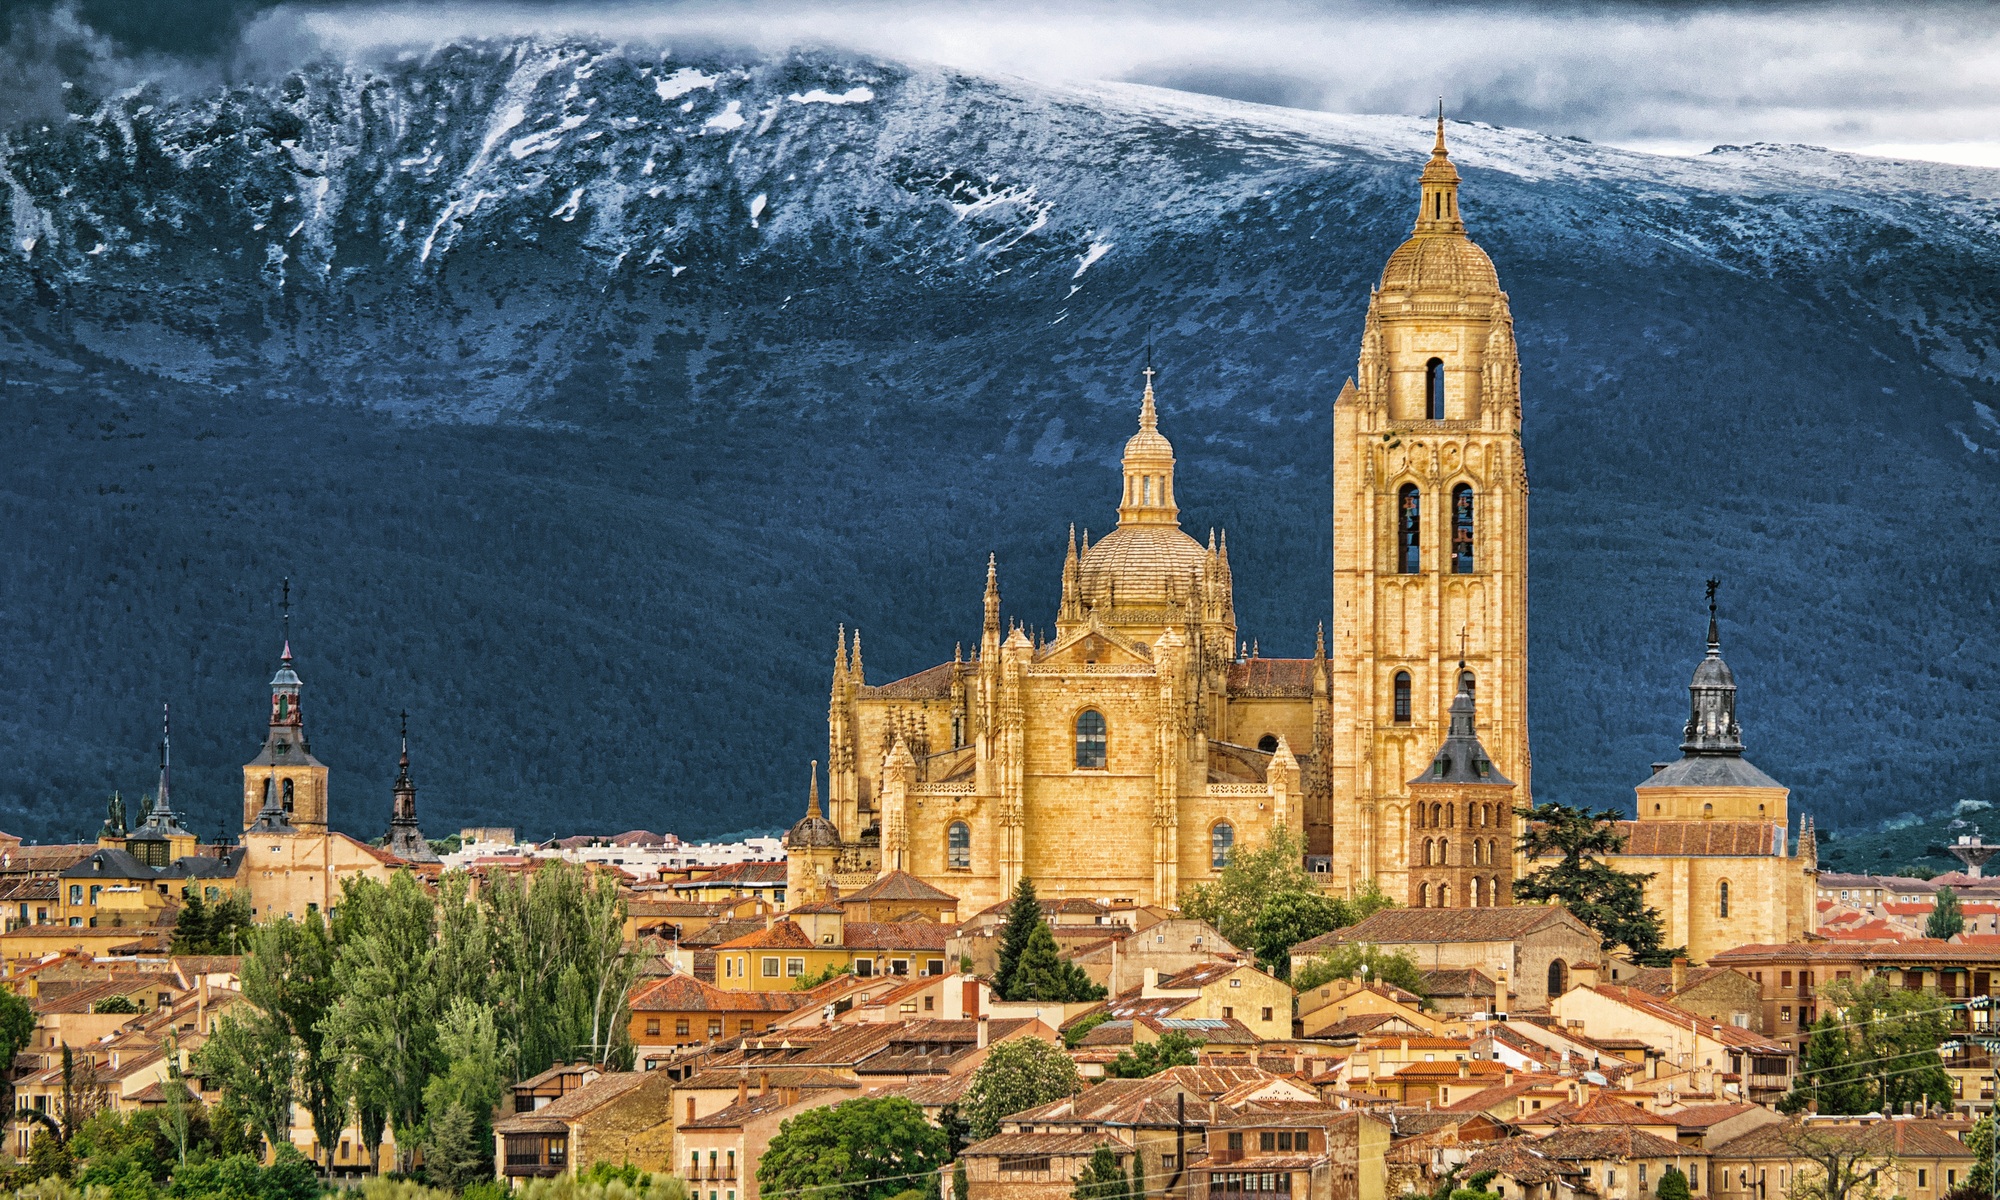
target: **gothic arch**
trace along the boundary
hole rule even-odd
[[[1076,769],[1102,769],[1108,764],[1108,724],[1102,713],[1095,707],[1086,707],[1078,712],[1073,719],[1075,762]]]
[[[963,821],[954,821],[949,826],[947,832],[947,868],[951,870],[971,870],[971,833],[969,825]]]

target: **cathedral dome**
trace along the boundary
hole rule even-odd
[[[1697,667],[1692,677],[1691,686],[1696,688],[1711,687],[1736,687],[1733,673],[1725,661],[1718,656],[1711,656],[1703,659]]]
[[[1184,604],[1192,600],[1192,582],[1197,570],[1206,564],[1207,554],[1202,545],[1174,524],[1124,524],[1087,549],[1081,560],[1081,578],[1084,594],[1102,606],[1165,605],[1172,588]]]
[[[839,846],[841,839],[837,829],[833,823],[814,811],[791,827],[783,841],[787,849],[802,849],[835,847]]]
[[[1499,292],[1497,273],[1491,259],[1482,248],[1461,234],[1419,234],[1406,241],[1393,252],[1384,268],[1380,286],[1383,291],[1478,293],[1494,294]]]

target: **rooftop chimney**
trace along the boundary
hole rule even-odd
[[[1673,993],[1678,994],[1685,990],[1687,986],[1688,960],[1683,956],[1677,956],[1671,960],[1671,986]]]
[[[977,1020],[977,1047],[983,1049],[989,1045],[990,1029],[990,1018],[983,1013]]]

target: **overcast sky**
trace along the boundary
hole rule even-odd
[[[1961,3],[1825,4],[1638,2],[1484,4],[1455,0],[1329,0],[1325,2],[1081,0],[1045,4],[974,0],[693,0],[681,3],[501,3],[265,5],[259,0],[70,0],[83,19],[133,42],[200,36],[233,20],[242,42],[266,57],[309,46],[348,54],[468,36],[572,33],[684,44],[711,39],[766,48],[819,44],[1048,80],[1117,78],[1264,102],[1356,113],[1412,113],[1426,109],[1440,92],[1454,115],[1666,153],[1700,152],[1720,143],[1787,141],[2000,167],[2000,5]]]

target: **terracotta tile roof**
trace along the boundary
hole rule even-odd
[[[1534,1148],[1552,1158],[1563,1160],[1596,1160],[1616,1158],[1684,1157],[1688,1152],[1674,1142],[1634,1127],[1604,1128],[1567,1127],[1537,1140]]]
[[[558,1123],[559,1127],[566,1127],[567,1121],[583,1116],[615,1100],[648,1081],[648,1072],[608,1072],[530,1113],[520,1114],[494,1122],[496,1131],[536,1131],[525,1122]]]
[[[1199,996],[1184,996],[1141,998],[1135,989],[1125,995],[1105,1002],[1101,1009],[1115,1019],[1135,1019],[1143,1016],[1164,1017],[1170,1016],[1182,1009],[1199,1002]]]
[[[1646,1111],[1618,1098],[1601,1094],[1582,1105],[1565,1103],[1522,1118],[1518,1123],[1522,1125],[1583,1126],[1657,1126],[1675,1123],[1666,1117]]]
[[[816,945],[800,928],[796,923],[788,919],[781,919],[764,929],[719,944],[715,947],[718,951],[729,950],[766,948],[777,949],[813,949]]]
[[[94,843],[87,843],[13,847],[0,853],[0,871],[12,874],[54,874],[81,861],[99,848]]]
[[[667,898],[653,898],[643,893],[627,902],[628,914],[634,917],[721,917],[735,906],[725,901],[696,901]]]
[[[1475,909],[1403,908],[1383,910],[1355,925],[1333,931],[1293,947],[1294,956],[1307,956],[1348,942],[1387,943],[1453,943],[1511,941],[1550,926],[1579,921],[1560,905],[1510,905]]]
[[[765,887],[785,884],[787,876],[787,864],[783,861],[766,862],[741,862],[728,864],[688,882],[675,884],[676,887],[734,886]]]
[[[1725,1103],[1696,1106],[1660,1115],[1681,1128],[1692,1129],[1706,1129],[1742,1114],[1763,1107],[1752,1103]]]
[[[1955,1136],[1965,1125],[1931,1120],[1881,1119],[1861,1124],[1813,1122],[1814,1136],[1829,1136],[1858,1143],[1875,1153],[1908,1156],[1973,1159],[1973,1151]],[[1798,1125],[1796,1121],[1769,1124],[1741,1135],[1707,1151],[1711,1158],[1799,1158],[1799,1152],[1788,1143]]]
[[[745,918],[718,921],[699,932],[684,937],[680,944],[685,948],[717,947],[722,944],[763,930],[765,926],[761,919]]]
[[[682,1121],[677,1128],[684,1131],[696,1131],[712,1129],[735,1129],[759,1116],[781,1111],[793,1104],[820,1103],[820,1099],[803,1097],[788,1100],[784,1092],[773,1092],[763,1095],[751,1095],[739,1103],[732,1103],[715,1112],[691,1121]],[[845,1081],[848,1086],[859,1087],[851,1081]]]
[[[862,689],[866,695],[883,699],[946,699],[950,697],[954,667],[953,663],[942,663],[933,667],[888,683]]]
[[[1313,1036],[1317,1038],[1328,1038],[1363,1037],[1384,1024],[1391,1022],[1403,1022],[1407,1019],[1393,1013],[1365,1013],[1349,1016],[1320,1029]]]
[[[1441,969],[1423,973],[1422,979],[1426,993],[1432,997],[1473,997],[1490,998],[1496,994],[1496,981],[1477,968]]]
[[[867,1094],[871,1097],[899,1097],[907,1099],[920,1107],[928,1108],[959,1103],[972,1081],[975,1072],[926,1077],[907,1083],[874,1090]]]
[[[1753,1052],[1774,1055],[1787,1054],[1791,1051],[1781,1043],[1747,1029],[1717,1022],[1674,1005],[1648,993],[1619,985],[1598,985],[1594,990],[1599,994],[1679,1026],[1693,1028],[1698,1034],[1727,1045]]]
[[[1528,1094],[1562,1091],[1564,1081],[1553,1075],[1541,1076],[1516,1074],[1516,1083],[1498,1085],[1484,1089],[1448,1106],[1446,1111],[1472,1113],[1481,1112]]]
[[[1131,1150],[1106,1133],[1079,1134],[1065,1133],[1003,1133],[963,1148],[962,1156],[985,1157],[1022,1154],[1060,1156],[1086,1156],[1100,1145],[1111,1145],[1122,1151]]]
[[[1313,695],[1313,659],[1277,659],[1251,658],[1230,663],[1227,672],[1227,687],[1230,695],[1242,697],[1309,698]]]
[[[853,894],[841,898],[841,902],[846,904],[876,901],[928,901],[958,903],[958,898],[902,870],[893,870]]]
[[[1158,977],[1157,987],[1163,990],[1189,990],[1201,988],[1226,977],[1242,968],[1244,964],[1232,962],[1200,964],[1172,974]]]
[[[857,1088],[858,1082],[836,1071],[818,1067],[763,1066],[758,1064],[743,1064],[738,1066],[701,1070],[676,1086],[679,1090],[700,1091],[732,1091],[744,1085],[753,1092],[766,1085],[773,1088],[816,1089]]]
[[[724,990],[683,974],[675,974],[644,983],[634,989],[629,1002],[630,1009],[635,1012],[713,1011],[721,1012],[789,1012],[805,1003],[804,993],[795,992],[764,992]]]
[[[934,922],[861,922],[843,921],[841,935],[843,948],[850,950],[898,950],[943,952],[953,933],[952,927]]]
[[[1580,1170],[1566,1162],[1552,1158],[1542,1151],[1529,1139],[1509,1139],[1497,1143],[1473,1156],[1465,1165],[1464,1172],[1468,1176],[1490,1170],[1507,1176],[1525,1186],[1534,1186],[1578,1175]]]
[[[1783,823],[1726,820],[1659,821],[1616,821],[1617,832],[1626,838],[1623,854],[1642,856],[1784,856],[1787,828]]]

